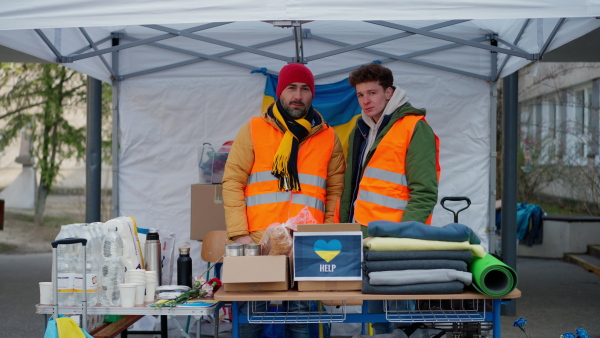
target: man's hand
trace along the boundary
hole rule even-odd
[[[248,234],[247,236],[243,236],[238,238],[234,240],[235,243],[246,244],[253,244],[254,242],[250,236]]]

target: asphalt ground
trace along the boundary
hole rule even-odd
[[[522,293],[522,298],[516,300],[516,316],[502,316],[502,337],[526,337],[521,331],[513,326],[514,321],[521,317],[527,320],[526,331],[533,337],[558,337],[567,332],[575,333],[575,329],[584,328],[591,338],[600,338],[600,275],[589,272],[578,266],[557,260],[529,258],[519,258],[517,262],[518,286]],[[44,333],[44,316],[35,313],[35,306],[39,301],[39,292],[38,281],[50,281],[51,271],[51,253],[36,254],[0,255],[0,303],[3,307],[0,317],[0,337],[42,337]],[[222,337],[229,336],[228,332],[224,332]]]

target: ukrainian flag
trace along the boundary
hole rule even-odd
[[[320,85],[315,85],[315,97],[313,101],[314,108],[320,112],[328,124],[333,127],[341,140],[345,156],[347,151],[348,141],[350,134],[355,127],[356,119],[361,115],[361,110],[356,97],[355,89],[348,83],[348,79],[344,79],[336,83]],[[276,99],[276,89],[278,81],[278,76],[266,74],[267,78],[264,95],[262,112]]]

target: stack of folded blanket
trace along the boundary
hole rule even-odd
[[[403,222],[375,221],[369,223],[368,228],[369,237],[362,242],[366,250],[364,257],[364,275],[362,292],[368,294],[451,294],[462,293],[465,285],[470,285],[472,281],[472,276],[468,269],[468,264],[473,256],[482,257],[486,255],[478,237],[470,228],[462,224],[452,223],[442,227],[435,227],[417,222]]]

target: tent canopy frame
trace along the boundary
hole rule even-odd
[[[228,56],[244,52],[290,63],[297,62],[305,64],[309,62],[352,51],[359,51],[372,54],[375,58],[386,57],[381,62],[401,61],[493,82],[497,80],[509,57],[516,57],[536,61],[541,59],[558,31],[566,19],[562,18],[556,23],[552,32],[537,53],[528,53],[516,45],[529,24],[531,19],[525,20],[516,39],[512,43],[494,33],[489,33],[474,39],[463,39],[435,32],[435,30],[463,23],[471,20],[450,20],[420,28],[384,21],[362,21],[368,23],[402,31],[397,33],[355,44],[351,44],[313,34],[309,29],[303,29],[302,25],[308,21],[281,21],[265,22],[277,27],[293,27],[292,36],[262,42],[250,46],[246,46],[204,36],[196,33],[202,31],[232,23],[233,22],[217,22],[204,24],[181,30],[162,25],[145,25],[141,26],[163,33],[151,37],[140,39],[124,33],[114,32],[93,42],[85,28],[79,27],[79,31],[88,44],[69,55],[62,54],[41,28],[34,30],[54,54],[57,62],[65,64],[89,58],[98,57],[110,73],[113,80],[123,81],[129,78],[150,74],[209,60],[251,70],[261,69],[262,67],[224,58]],[[415,59],[416,57],[464,46],[486,50],[493,54],[498,53],[507,55],[500,68],[490,74],[481,74]],[[104,55],[144,45],[159,48],[194,57],[194,58],[126,74],[119,74],[106,60]],[[369,47],[383,43],[402,39],[414,35],[419,35],[449,42],[443,45],[402,55],[397,55],[376,50]],[[183,48],[174,47],[158,42],[176,37],[181,37],[229,48],[230,50],[210,55]],[[340,47],[332,50],[309,56],[304,55],[304,39],[312,39]],[[292,57],[262,50],[262,48],[288,41],[295,40],[295,53]],[[314,75],[316,79],[323,78],[347,72],[361,65],[355,66]],[[129,41],[104,48],[98,47],[110,39],[117,39]],[[270,74],[275,75],[279,72],[265,70]],[[500,48],[498,44],[505,46]]]

